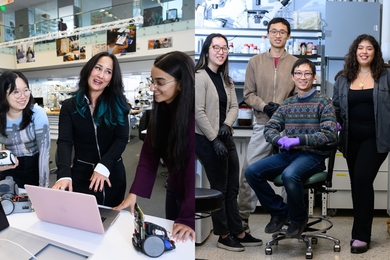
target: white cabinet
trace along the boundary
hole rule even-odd
[[[235,137],[234,140],[236,147],[238,155],[240,168],[240,175],[245,158],[247,149],[248,142],[249,144],[250,137]]]
[[[336,156],[333,175],[332,184],[332,189],[338,190],[337,192],[328,194],[328,209],[336,209],[340,208],[345,209],[352,209],[351,187],[347,164],[345,159],[341,153],[337,153]],[[388,158],[386,158],[379,170],[374,182],[375,198],[374,209],[387,209],[387,200],[388,178],[388,167],[389,165]]]
[[[59,115],[48,115],[49,124],[50,132],[50,136],[51,140],[57,140],[58,138],[58,131],[59,125],[58,127],[59,121]]]

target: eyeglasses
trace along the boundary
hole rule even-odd
[[[15,90],[12,92],[13,96],[17,99],[21,97],[23,93],[25,97],[26,95],[27,97],[30,96],[31,92],[31,90],[30,89],[26,89],[22,91]]]
[[[222,49],[223,52],[227,53],[229,50],[229,48],[225,46],[226,47],[221,47],[217,45],[212,45],[214,46],[210,46],[209,49],[211,48],[216,52],[218,52]]]
[[[296,71],[295,73],[294,71],[294,75],[299,78],[303,77],[302,76],[303,74],[305,78],[307,78],[313,75],[313,73],[307,72]]]
[[[178,80],[175,79],[169,81],[166,81],[162,83],[160,81],[154,82],[156,81],[153,81],[152,77],[148,77],[147,80],[147,81],[149,85],[149,86],[153,85],[157,88],[160,88],[167,84]]]
[[[274,29],[272,30],[270,30],[269,33],[271,36],[276,36],[279,32],[280,36],[284,36],[287,35],[288,32],[283,30],[277,31],[279,30]]]

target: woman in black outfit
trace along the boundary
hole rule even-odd
[[[364,34],[357,37],[351,45],[345,60],[344,69],[338,73],[334,87],[333,102],[336,110],[337,120],[342,125],[341,138],[343,142],[341,150],[347,162],[351,183],[351,187],[354,219],[352,231],[351,253],[363,253],[367,251],[370,245],[374,207],[374,194],[373,183],[380,167],[390,151],[389,127],[390,123],[390,69],[383,59],[380,45],[372,36]]]
[[[238,115],[238,107],[235,89],[231,79],[228,75],[228,49],[226,37],[220,34],[211,34],[206,39],[202,48],[199,60],[195,68],[195,122],[196,144],[195,148],[196,154],[203,165],[205,169],[211,188],[221,191],[223,195],[222,209],[212,213],[214,234],[219,235],[217,247],[236,252],[245,250],[244,246],[260,246],[263,242],[244,232],[239,215],[237,203],[237,198],[239,186],[239,163],[237,151],[232,135],[232,126]]]
[[[128,114],[129,110],[124,93],[124,87],[119,63],[115,55],[107,52],[101,52],[92,57],[85,65],[80,72],[79,89],[74,97],[66,100],[62,103],[59,119],[59,136],[57,141],[58,157],[58,171],[57,176],[58,180],[52,188],[57,189],[66,189],[95,195],[99,204],[113,207],[121,203],[125,195],[126,183],[126,177],[124,165],[121,156],[128,142],[129,128]],[[74,149],[74,157],[72,162],[72,149]]]

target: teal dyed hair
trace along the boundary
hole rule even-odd
[[[107,86],[97,100],[96,104],[96,108],[93,116],[96,126],[105,125],[108,127],[113,127],[117,125],[125,125],[126,120],[128,120],[128,116],[129,110],[126,99],[124,95],[124,87],[122,79],[122,75],[118,61],[115,55],[105,52],[101,52],[92,57],[84,66],[80,72],[79,89],[76,95],[75,100],[76,111],[83,117],[85,118],[86,110],[89,114],[89,109],[88,107],[90,98],[89,93],[88,79],[94,67],[102,57],[110,57],[113,61],[112,77],[108,87]]]
[[[96,126],[105,125],[111,127],[116,126],[117,124],[121,125],[125,125],[125,120],[127,120],[127,115],[129,111],[127,104],[123,102],[119,96],[115,96],[116,103],[114,101],[113,107],[109,106],[107,101],[103,100],[99,98],[97,108],[93,116]],[[81,91],[78,91],[75,98],[76,102],[76,112],[74,113],[79,113],[84,119],[87,110],[89,114],[89,106],[87,101],[84,95]]]

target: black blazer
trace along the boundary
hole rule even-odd
[[[88,110],[85,114],[85,118],[76,112],[75,103],[75,98],[73,97],[64,101],[61,108],[59,118],[59,136],[57,141],[58,157],[58,168],[57,179],[65,177],[72,177],[72,180],[77,179],[82,179],[89,182],[89,179],[96,165],[100,163],[107,167],[110,172],[110,180],[114,180],[116,175],[120,175],[124,174],[124,168],[121,156],[127,145],[129,134],[129,123],[126,117],[125,125],[118,125],[111,129],[105,126],[98,126],[96,129],[96,137],[92,117]],[[77,169],[76,165],[85,164],[86,168]],[[74,146],[73,166],[71,170],[72,150]]]

